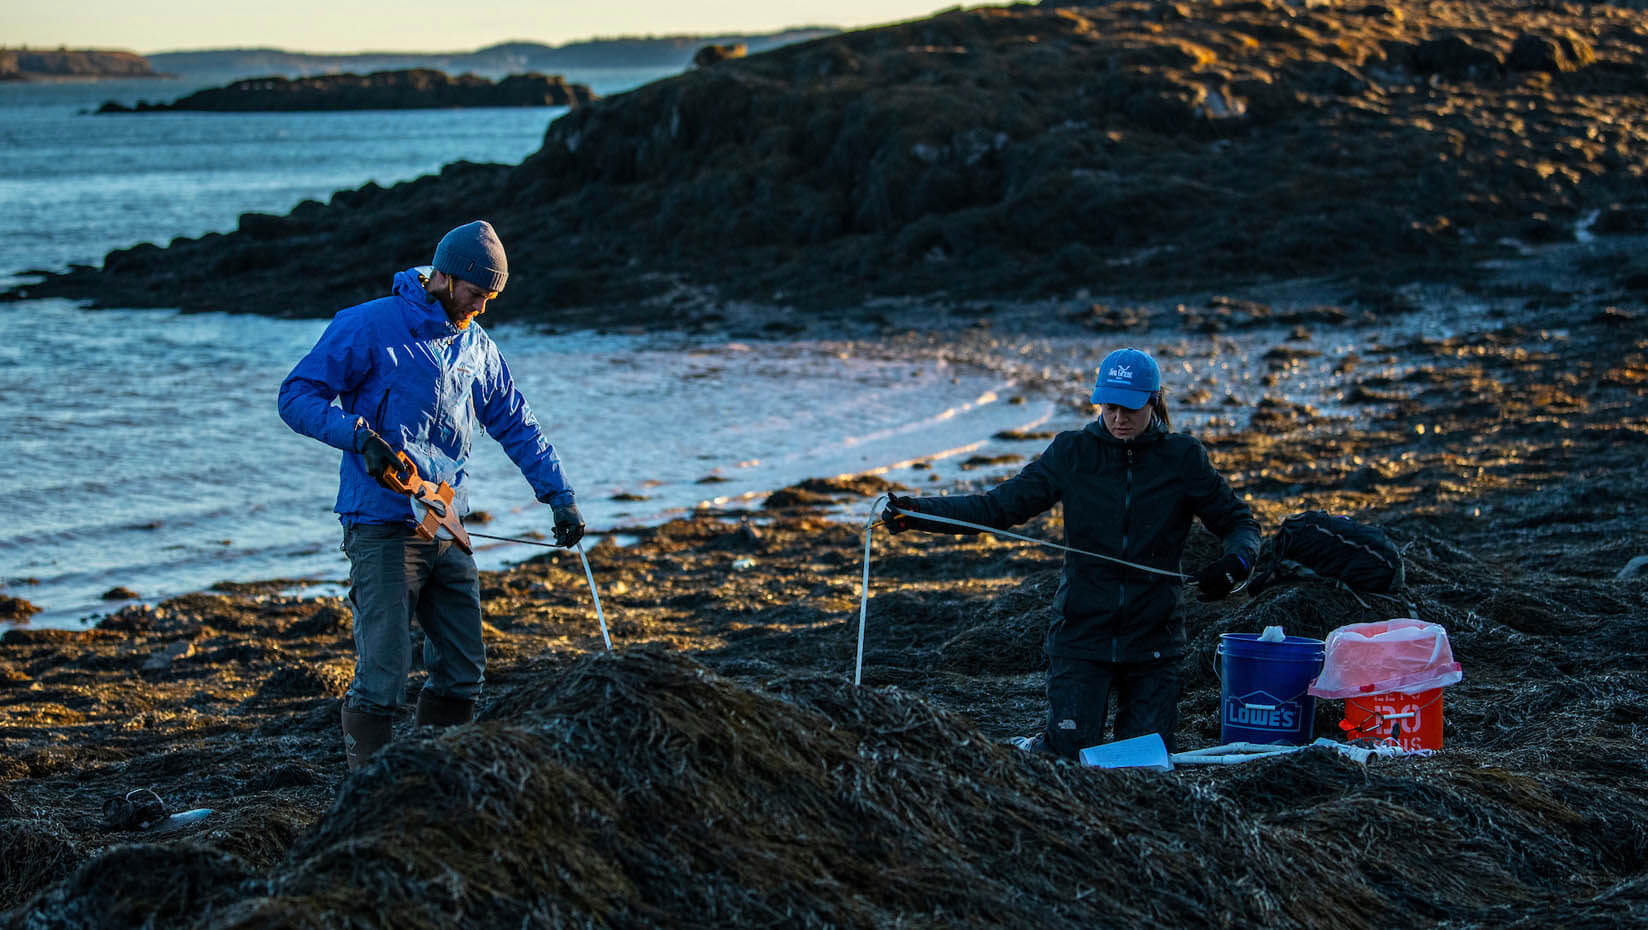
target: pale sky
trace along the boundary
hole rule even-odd
[[[0,4],[0,45],[15,46],[126,49],[143,53],[225,47],[275,47],[290,51],[466,51],[516,38],[556,45],[587,38],[619,36],[773,32],[790,26],[821,25],[855,28],[923,17],[956,4],[935,0],[791,0],[779,3],[733,0],[511,0],[356,2],[341,0],[60,0],[8,0]]]

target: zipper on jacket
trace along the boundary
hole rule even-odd
[[[446,336],[433,339],[432,353],[437,371],[432,402],[433,406],[433,416],[431,424],[435,431],[433,438],[443,448],[451,444],[447,440],[447,434],[454,432],[445,422],[449,419],[444,401],[452,364],[451,354],[456,340],[456,336]]]
[[[455,408],[449,409],[445,401],[454,373],[464,371],[463,361],[468,347],[464,343],[462,334],[454,334],[440,340],[436,354],[439,373],[435,395],[436,426],[440,427],[445,442],[450,445],[459,445],[460,430],[459,425],[462,420]],[[464,403],[469,406],[471,412],[470,423],[478,419],[473,414],[473,394],[466,391]]]
[[[1132,487],[1132,472],[1134,461],[1134,450],[1129,447],[1124,449],[1126,464],[1124,471],[1124,501],[1122,519],[1121,556],[1125,558],[1128,552],[1128,539],[1130,527]],[[1124,569],[1122,579],[1118,587],[1118,619],[1126,600],[1126,587],[1129,570]],[[1112,637],[1112,662],[1119,662],[1119,629],[1117,635]]]
[[[374,414],[374,419],[370,427],[375,431],[381,432],[384,428],[383,417],[392,388],[386,387],[381,397]]]

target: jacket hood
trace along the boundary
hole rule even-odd
[[[1105,443],[1118,446],[1139,445],[1153,443],[1168,435],[1166,429],[1159,420],[1153,417],[1149,426],[1136,440],[1122,440],[1111,434],[1101,418],[1095,419],[1084,427],[1084,431]]]
[[[401,302],[403,316],[411,333],[418,338],[434,338],[447,335],[458,335],[461,331],[449,319],[444,308],[425,288],[424,283],[433,270],[431,266],[418,266],[396,273],[393,282],[393,293]]]

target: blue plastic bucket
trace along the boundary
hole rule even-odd
[[[1222,633],[1218,651],[1221,683],[1221,743],[1305,745],[1313,739],[1315,698],[1307,694],[1308,685],[1320,673],[1324,658],[1324,641],[1303,637],[1287,636],[1280,642],[1260,642],[1258,633]]]

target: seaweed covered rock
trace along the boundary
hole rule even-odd
[[[51,882],[57,881],[85,855],[70,835],[60,826],[52,822],[19,816],[22,812],[14,810],[8,812],[0,809],[0,913],[16,907]]]
[[[1466,678],[1446,691],[1444,750],[1433,756],[1356,763],[1321,749],[1235,766],[1148,773],[1089,769],[1012,750],[1005,738],[1033,733],[1047,714],[1039,643],[1057,595],[1060,553],[984,535],[875,534],[872,584],[863,589],[864,523],[787,510],[704,510],[587,551],[607,607],[615,651],[605,650],[576,553],[556,551],[482,578],[490,662],[478,721],[436,733],[398,716],[395,743],[351,776],[339,748],[337,693],[352,655],[344,600],[294,597],[275,581],[121,609],[91,629],[12,628],[0,645],[0,928],[143,926],[197,930],[248,926],[687,925],[1201,926],[1212,915],[1236,927],[1637,926],[1644,912],[1643,837],[1648,835],[1648,683],[1637,644],[1648,639],[1648,589],[1620,570],[1647,551],[1648,341],[1634,328],[1634,307],[1527,300],[1517,291],[1486,311],[1384,330],[1345,324],[1355,355],[1307,374],[1308,354],[1268,351],[1301,339],[1288,312],[1227,299],[1209,302],[1236,335],[1258,337],[1242,356],[1217,339],[1212,379],[1174,400],[1197,412],[1222,411],[1239,368],[1267,395],[1298,376],[1322,414],[1265,430],[1205,429],[1206,448],[1267,528],[1304,509],[1348,514],[1381,528],[1403,555],[1402,603],[1303,576],[1218,602],[1183,601],[1188,636],[1177,738],[1186,749],[1220,742],[1218,637],[1273,626],[1318,639],[1340,626],[1410,614],[1444,627]],[[96,814],[105,800],[148,785],[173,809],[213,808],[207,819],[166,832],[104,831]],[[887,490],[877,479],[830,479],[804,487],[838,502]],[[1020,528],[1032,539],[1064,538],[1057,507]],[[1193,533],[1184,567],[1216,558],[1218,540]],[[1335,736],[1342,704],[1320,700],[1316,733]],[[1204,338],[1165,328],[1145,337],[1179,345]],[[1030,338],[1032,367],[1083,364],[1036,353]],[[180,646],[176,660],[145,671],[148,658]],[[930,334],[885,339],[902,354]],[[969,472],[955,492],[988,483]]]
[[[1511,908],[1545,907],[1556,916],[1576,880],[1600,897],[1635,869],[1631,837],[1648,825],[1648,799],[1605,781],[1557,787],[1551,776],[1485,769],[1469,760],[1368,769],[1321,749],[1209,776],[1165,777],[1072,768],[987,740],[972,725],[898,689],[858,689],[835,677],[788,676],[756,689],[722,677],[676,652],[639,648],[548,665],[472,725],[393,744],[347,781],[327,814],[293,844],[282,866],[254,883],[237,857],[193,846],[117,848],[92,859],[36,900],[28,926],[57,925],[89,913],[106,926],[132,925],[140,913],[156,927],[311,925],[510,926],[543,921],[569,925],[749,924],[781,915],[807,925],[878,926],[908,920],[962,926],[1192,925],[1214,912],[1238,926],[1390,926],[1417,908],[1437,919],[1490,924]],[[1391,862],[1449,862],[1459,868],[1392,869]],[[1595,837],[1598,815],[1609,818],[1612,837]],[[1592,906],[1623,915],[1630,900]],[[167,874],[164,895],[146,876]]]
[[[25,599],[7,595],[0,595],[0,620],[25,621],[34,614],[39,612],[40,608]]]
[[[117,847],[82,863],[66,878],[42,893],[25,908],[12,912],[28,927],[70,927],[87,926],[121,928],[186,926],[244,893],[239,883],[249,875],[243,864],[231,856],[205,849],[154,844],[135,844]]]
[[[715,302],[760,301],[772,322],[788,326],[795,305],[860,313],[867,297],[918,294],[970,299],[1072,294],[1096,287],[1138,295],[1326,274],[1380,284],[1469,276],[1480,259],[1515,257],[1519,241],[1559,242],[1617,227],[1588,225],[1598,210],[1640,211],[1648,87],[1640,66],[1648,25],[1616,4],[1532,5],[1505,0],[1369,4],[1121,0],[951,10],[931,18],[835,35],[721,62],[579,107],[550,125],[541,149],[519,166],[462,166],[386,190],[369,185],[282,224],[258,220],[231,234],[111,253],[101,269],[77,270],[28,287],[30,295],[91,297],[103,303],[326,316],[351,297],[377,295],[394,269],[423,261],[443,231],[478,214],[493,220],[514,258],[509,304],[563,325],[678,324],[683,285]],[[337,254],[329,268],[293,275],[292,255]]]

